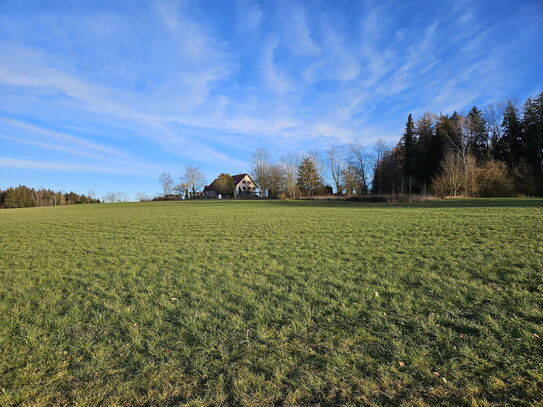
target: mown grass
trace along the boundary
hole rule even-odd
[[[19,405],[135,406],[226,405],[534,405],[543,401],[543,199],[440,201],[401,205],[306,201],[302,202],[172,202],[94,205],[0,211],[0,406]]]

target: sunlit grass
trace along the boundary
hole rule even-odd
[[[0,211],[0,405],[236,405],[436,405],[472,405],[535,404],[543,399],[543,200],[502,200],[440,201],[402,205],[283,201],[269,202],[171,202],[75,206]]]

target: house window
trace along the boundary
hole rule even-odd
[[[243,190],[247,190],[247,187],[243,187]]]

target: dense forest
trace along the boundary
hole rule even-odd
[[[24,186],[19,186],[14,188],[9,188],[5,190],[0,190],[0,208],[21,208],[30,207],[53,206],[78,204],[87,203],[99,203],[101,200],[85,195],[80,195],[73,192],[66,193],[43,189],[35,189]]]
[[[416,193],[434,193],[440,196],[490,196],[543,195],[543,92],[536,98],[528,98],[519,110],[512,102],[489,105],[483,111],[474,106],[466,116],[454,112],[451,116],[426,113],[416,121],[409,115],[403,137],[395,147],[378,152],[377,164],[373,175],[372,192],[377,194]]]

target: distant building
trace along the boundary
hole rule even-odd
[[[236,197],[253,197],[257,196],[257,185],[247,173],[242,173],[244,174],[233,175],[234,183],[235,187],[235,191],[234,193]]]
[[[257,190],[258,186],[246,172],[241,174],[233,175],[232,177],[234,181],[234,197],[238,198],[253,197],[257,197],[258,195]],[[218,198],[219,193],[216,188],[216,179],[211,184],[204,187],[203,192],[204,197],[209,198]]]
[[[205,186],[202,193],[205,198],[218,198],[218,194],[215,188],[214,187],[213,183],[209,185],[207,185]]]

